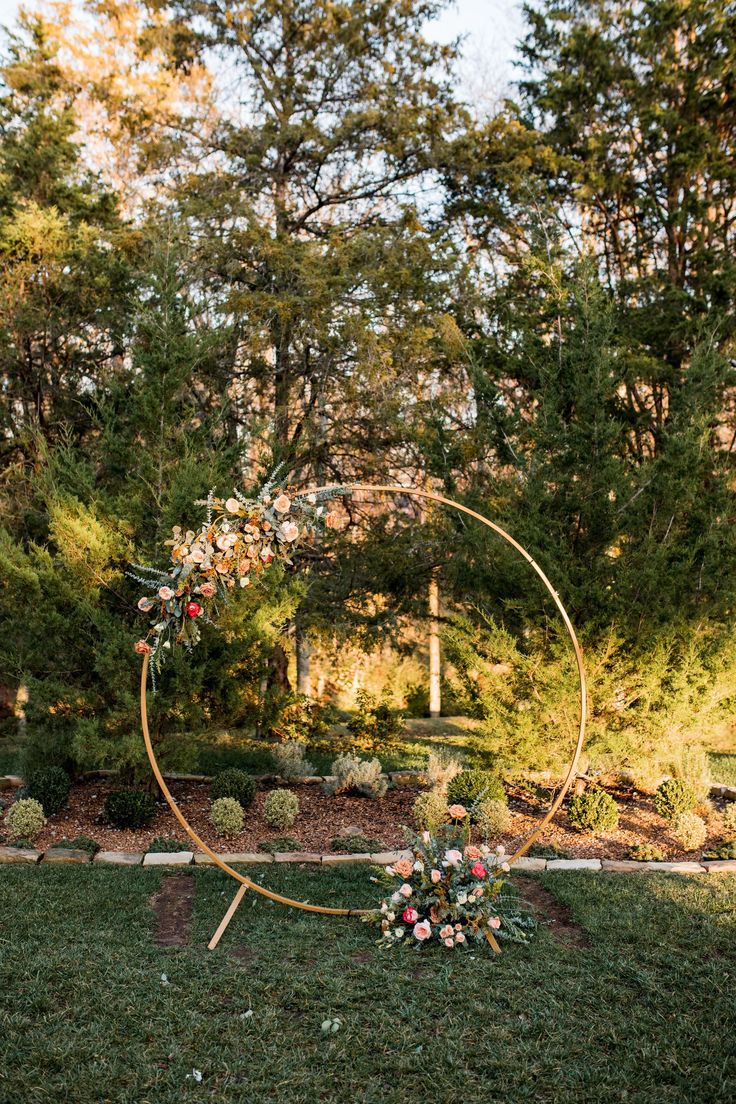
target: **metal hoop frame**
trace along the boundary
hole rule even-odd
[[[456,501],[430,491],[395,485],[352,484],[345,487],[346,492],[360,491],[393,495],[407,495],[414,498],[428,500],[454,509],[476,520],[492,530],[516,550],[533,569],[551,596],[560,614],[574,649],[579,680],[579,722],[577,743],[562,785],[546,813],[536,828],[522,843],[508,860],[511,865],[527,851],[559,809],[574,779],[584,742],[587,716],[587,685],[582,651],[572,624],[559,596],[542,569],[522,546],[506,531],[483,515]],[[321,906],[300,902],[264,888],[233,868],[205,843],[191,826],[173,798],[158,765],[149,732],[146,695],[149,657],[146,653],[143,658],[140,687],[140,705],[143,736],[150,764],[158,784],[173,813],[190,838],[216,865],[240,884],[238,892],[210,945],[211,949],[215,946],[246,890],[250,889],[278,903],[306,911],[328,915],[343,916],[363,915],[371,910]],[[322,487],[316,491],[327,491],[330,487]]]

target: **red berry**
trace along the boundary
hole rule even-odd
[[[200,615],[202,611],[200,604],[194,601],[192,601],[187,604],[186,609],[187,614],[190,618],[194,618]]]

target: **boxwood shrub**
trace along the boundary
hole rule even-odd
[[[105,802],[104,809],[107,820],[115,827],[123,829],[143,827],[151,823],[154,818],[156,809],[154,796],[146,791],[131,789],[110,792]]]
[[[253,802],[257,788],[255,780],[247,771],[237,768],[226,768],[214,777],[211,787],[211,798],[213,802],[222,798],[232,798],[238,802],[243,809],[248,808]]]
[[[24,789],[24,795],[37,801],[41,804],[46,816],[52,816],[63,808],[67,803],[71,789],[71,780],[65,770],[57,765],[38,769],[29,774]]]

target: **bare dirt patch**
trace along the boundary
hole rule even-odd
[[[517,876],[514,881],[524,902],[532,908],[538,922],[547,926],[555,939],[564,946],[574,949],[585,949],[591,946],[586,933],[572,918],[569,908],[557,900],[554,895],[533,879],[521,876]]]
[[[195,881],[192,875],[173,874],[165,876],[162,881],[160,887],[151,900],[155,916],[153,937],[156,945],[163,947],[186,946],[188,941],[193,912],[195,893]]]

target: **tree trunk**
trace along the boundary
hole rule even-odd
[[[428,601],[430,619],[429,630],[429,707],[430,717],[439,717],[441,713],[441,665],[439,627],[439,585],[436,570],[431,575],[429,584]]]
[[[297,686],[297,692],[311,699],[312,689],[310,665],[311,655],[311,645],[307,635],[298,617],[295,623],[295,639]]]

